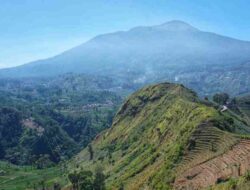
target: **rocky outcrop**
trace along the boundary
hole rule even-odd
[[[24,119],[22,122],[23,126],[30,129],[35,130],[38,136],[42,136],[44,132],[45,129],[36,123],[33,118],[27,118],[29,119]]]

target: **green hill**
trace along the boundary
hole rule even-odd
[[[240,132],[244,128],[248,128],[242,121],[230,113],[222,113],[214,108],[209,102],[204,102],[200,101],[194,92],[178,84],[163,83],[144,88],[130,96],[120,109],[115,118],[112,127],[98,136],[91,144],[93,151],[93,159],[91,159],[89,149],[84,150],[72,160],[69,166],[70,170],[79,169],[92,170],[99,165],[103,167],[107,177],[106,181],[108,189],[151,189],[188,188],[188,186],[193,185],[193,189],[200,188],[217,183],[218,178],[212,174],[211,184],[197,185],[192,183],[196,176],[182,176],[187,172],[193,173],[192,169],[201,164],[217,157],[227,152],[241,141],[241,135],[237,135],[233,132]]]

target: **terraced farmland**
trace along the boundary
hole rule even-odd
[[[215,125],[211,122],[200,124],[197,128],[190,139],[189,142],[186,152],[184,156],[184,159],[178,168],[177,171],[182,172],[186,169],[194,166],[221,154],[222,154],[239,141],[239,137],[230,133],[221,130],[214,126]]]
[[[231,148],[232,149],[221,155],[191,168],[186,171],[176,179],[175,185],[176,189],[186,190],[190,189],[194,190],[198,190],[202,188],[207,187],[210,185],[218,183],[229,180],[231,178],[235,178],[244,175],[250,168],[250,140],[242,140]]]

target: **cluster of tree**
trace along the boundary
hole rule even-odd
[[[52,187],[47,187],[47,186],[44,179],[42,179],[42,180],[37,183],[38,184],[33,184],[33,187],[31,187],[35,190],[61,190],[62,188],[60,184],[58,183],[54,183]]]
[[[38,168],[43,168],[51,165],[51,162],[56,163],[68,159],[82,149],[86,147],[97,134],[111,125],[113,117],[121,101],[120,96],[113,92],[105,90],[112,87],[112,80],[105,78],[90,78],[85,76],[68,74],[50,79],[12,79],[0,80],[0,160],[7,160],[12,163],[22,165],[32,164]],[[24,126],[23,120],[32,119],[37,126],[40,126],[44,131],[39,133],[35,126]]]
[[[221,105],[225,105],[228,101],[230,97],[229,96],[227,93],[218,93],[213,96],[213,101]]]
[[[91,140],[102,130],[108,128],[111,124],[114,111],[108,110],[92,111],[78,117],[76,116],[72,116],[64,115],[48,108],[38,108],[31,114],[19,111],[15,108],[9,107],[0,107],[0,159],[7,160],[15,164],[30,164],[34,165],[37,164],[38,168],[43,168],[45,165],[41,164],[40,160],[48,160],[46,163],[49,163],[49,160],[53,162],[56,163],[69,158],[88,145]],[[44,132],[40,133],[34,128],[25,126],[22,121],[28,118],[32,118],[35,125],[40,126],[43,131]],[[45,164],[50,165],[52,164]]]
[[[17,146],[19,142],[18,139],[21,136],[22,132],[21,122],[22,116],[20,112],[15,109],[11,108],[4,107],[0,108],[0,153],[0,159],[4,158],[7,153],[6,147],[12,147]]]
[[[68,158],[75,154],[79,149],[79,147],[57,124],[50,119],[45,117],[36,118],[34,121],[39,127],[41,125],[44,131],[42,135],[38,133],[36,128],[33,126],[30,127],[24,126],[23,121],[27,116],[16,109],[11,107],[0,107],[0,159],[9,161],[15,164],[30,164],[35,165],[39,168],[43,168],[47,166],[51,166],[53,161],[54,163],[58,162],[64,158]]]
[[[102,167],[98,166],[96,169],[94,174],[90,171],[85,171],[83,170],[79,172],[70,173],[68,176],[68,178],[72,184],[72,186],[73,190],[105,190],[105,175],[104,175]]]

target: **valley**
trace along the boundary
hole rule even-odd
[[[30,164],[35,165],[40,168],[53,165],[63,160],[67,160],[84,147],[100,132],[104,129],[108,128],[111,124],[113,116],[121,102],[123,94],[126,90],[118,92],[113,92],[107,88],[113,88],[112,84],[105,78],[98,78],[91,81],[88,77],[81,75],[71,75],[70,74],[50,79],[37,79],[9,80],[3,81],[0,85],[1,96],[0,105],[0,112],[1,116],[0,123],[0,149],[1,150],[0,158],[15,164]]]
[[[52,188],[54,184],[59,183],[63,190],[70,185],[67,176],[71,173],[77,171],[90,171],[94,172],[96,168],[101,166],[106,178],[105,182],[107,189],[178,189],[200,189],[209,187],[213,188],[222,187],[229,190],[231,181],[239,178],[241,186],[248,183],[246,176],[250,167],[248,162],[250,138],[249,131],[250,127],[247,123],[246,119],[237,113],[232,111],[220,112],[218,105],[209,101],[199,99],[195,92],[186,88],[182,85],[167,83],[163,83],[155,85],[147,86],[134,93],[125,101],[116,114],[111,127],[103,131],[98,135],[94,139],[89,145],[92,148],[87,147],[69,160],[64,162],[55,167],[39,170],[35,168],[31,169],[20,168],[17,166],[9,166],[10,170],[17,168],[15,172],[18,176],[6,181],[4,176],[12,175],[7,173],[0,177],[0,184],[11,189],[19,189],[30,186],[27,182],[22,182],[21,178],[29,179],[29,172],[36,173],[39,179],[30,179],[30,184],[36,183],[39,189],[43,173],[52,172],[50,179],[46,178],[43,183],[45,187]],[[237,186],[238,181],[235,181],[235,189]],[[11,188],[11,184],[16,184],[15,187]],[[7,169],[1,168],[4,172]]]

